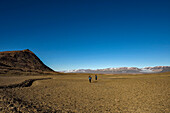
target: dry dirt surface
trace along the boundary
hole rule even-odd
[[[143,74],[135,75],[99,75],[97,81],[94,80],[94,76],[92,76],[92,83],[88,83],[88,74],[86,75],[67,75],[45,76],[36,76],[8,77],[0,77],[0,112],[4,113],[15,112],[21,113],[24,112],[41,112],[72,113],[74,112],[79,113],[87,113],[97,112],[105,113],[103,112],[117,113],[121,112],[122,113],[170,113],[170,74],[166,74],[142,75]]]

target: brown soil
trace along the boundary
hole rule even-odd
[[[14,84],[18,84],[22,83],[26,80],[34,79],[35,81],[28,87],[20,87],[12,88],[8,87],[0,89],[0,112],[36,112],[83,112],[81,113],[88,112],[111,112],[116,113],[120,112],[127,113],[125,112],[138,113],[170,113],[170,74],[160,74],[142,75],[144,74],[136,75],[122,75],[98,75],[98,81],[94,81],[94,75],[92,83],[88,82],[88,75],[68,75],[46,76],[46,78],[51,78],[53,79],[40,80],[37,78],[42,78],[42,76],[32,76],[12,77],[8,77],[11,79],[6,79],[6,77],[0,77],[0,81],[7,81],[5,82],[0,82],[0,86],[9,86]],[[8,80],[12,81],[14,82],[8,82]]]

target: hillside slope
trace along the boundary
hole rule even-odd
[[[0,52],[0,74],[8,74],[6,73],[14,74],[25,73],[29,73],[32,74],[30,73],[38,74],[47,73],[56,72],[54,71],[43,63],[33,52],[27,49],[26,50],[18,51],[10,51]]]

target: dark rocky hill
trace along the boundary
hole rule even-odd
[[[27,49],[26,50],[18,51],[10,51],[0,52],[0,74],[22,74],[20,73],[29,74],[38,74],[51,73],[55,73],[55,71],[54,71],[43,63],[33,52]]]

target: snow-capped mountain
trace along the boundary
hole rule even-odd
[[[156,73],[163,72],[167,72],[169,71],[170,73],[170,66],[156,66],[154,67],[146,67],[142,68],[132,67],[126,67],[112,68],[98,69],[94,70],[90,69],[80,69],[70,70],[64,71],[62,72],[69,73],[95,73],[108,74],[123,73]]]

